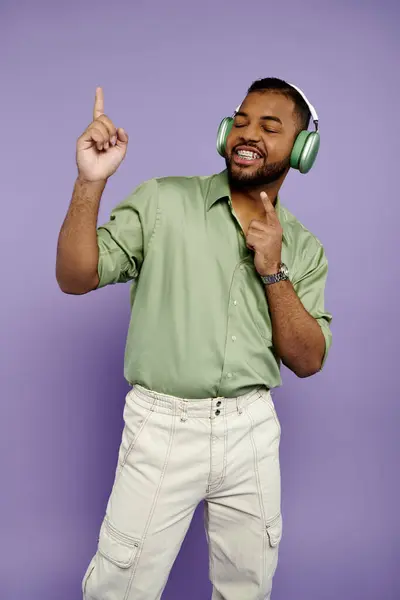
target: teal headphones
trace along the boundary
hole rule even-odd
[[[302,175],[310,171],[316,159],[320,145],[320,135],[318,129],[318,124],[319,120],[316,110],[308,100],[303,92],[292,84],[288,84],[299,92],[308,106],[315,126],[315,131],[304,130],[299,133],[295,141],[290,158],[290,164],[291,168],[299,170]],[[241,107],[239,106],[232,117],[227,117],[222,120],[218,129],[216,146],[218,153],[225,158],[226,142],[229,134],[232,128],[234,121],[234,117]]]

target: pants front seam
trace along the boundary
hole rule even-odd
[[[210,475],[209,484],[207,490],[207,494],[212,493],[218,490],[222,485],[225,478],[227,465],[227,442],[228,434],[227,417],[228,416],[224,415],[224,433],[223,456],[223,466],[221,470],[221,475],[212,485],[211,480],[211,473],[212,469],[210,469]]]
[[[175,432],[176,418],[175,414],[172,419],[170,434],[170,439],[163,468],[158,486],[153,503],[143,534],[141,542],[141,550],[144,544],[158,500],[164,479],[168,464],[171,453],[172,447]],[[141,556],[141,551],[139,555],[133,570],[131,577],[129,581],[124,600],[128,600],[129,593],[132,587],[134,577],[136,573]]]
[[[251,424],[250,431],[250,438],[252,446],[253,451],[254,465],[254,472],[257,485],[258,497],[260,509],[260,513],[262,518],[262,522],[266,524],[266,519],[264,507],[262,499],[262,494],[260,478],[258,466],[258,455],[253,433],[254,427],[254,422],[248,410],[246,413]],[[264,531],[259,531],[263,536],[262,548],[261,571],[261,589],[265,588],[264,587],[264,583],[266,575],[264,567],[265,562],[266,550],[266,536]]]

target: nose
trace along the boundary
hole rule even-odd
[[[259,127],[257,123],[255,122],[251,123],[251,122],[247,124],[247,125],[242,131],[242,136],[245,141],[248,142],[258,143],[261,139],[261,136]]]

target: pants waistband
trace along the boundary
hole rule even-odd
[[[212,418],[237,412],[241,413],[244,408],[259,398],[261,390],[269,394],[269,390],[263,386],[258,386],[245,394],[231,398],[222,397],[198,399],[190,399],[180,398],[146,389],[138,384],[135,384],[132,388],[132,392],[136,394],[136,399],[140,402],[150,406],[151,410],[167,414],[180,415],[183,421],[189,417],[204,418]]]

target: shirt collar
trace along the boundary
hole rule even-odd
[[[213,175],[211,181],[206,198],[206,210],[209,211],[215,203],[222,199],[227,199],[231,207],[231,194],[228,179],[227,169],[215,175]],[[284,229],[285,220],[280,199],[278,194],[275,207],[279,220]],[[285,230],[282,235],[285,239]]]

